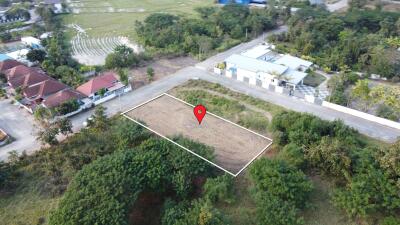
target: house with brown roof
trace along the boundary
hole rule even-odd
[[[28,67],[22,64],[6,70],[5,69],[4,74],[5,74],[7,79],[9,80],[14,79],[32,72],[39,72],[39,70],[34,68]]]
[[[79,93],[76,91],[69,89],[64,89],[52,95],[45,99],[42,103],[43,106],[47,108],[52,108],[57,107],[66,102],[73,100],[78,100],[82,98],[83,96]]]
[[[31,101],[40,101],[44,99],[50,95],[60,91],[68,88],[69,87],[53,79],[48,79],[23,89],[23,93],[25,97]]]
[[[9,59],[6,60],[1,62],[0,63],[0,73],[4,73],[7,70],[20,65],[24,65],[19,62],[15,60]]]
[[[52,108],[57,107],[68,101],[74,100],[78,100],[79,105],[79,109],[72,113],[79,113],[84,107],[82,108],[83,103],[80,101],[84,96],[80,93],[72,89],[68,86],[50,77],[38,68],[28,67],[14,60],[6,60],[1,62],[0,63],[0,70],[4,73],[10,88],[7,89],[7,92],[15,95],[15,98],[22,107],[26,108],[29,112],[33,113],[36,107],[40,105],[47,108]],[[16,93],[19,88],[21,92]]]
[[[28,73],[27,74],[18,76],[14,76],[14,78],[8,80],[8,85],[14,89],[21,88],[25,88],[43,81],[50,79],[48,76],[34,71],[32,71]]]
[[[78,87],[77,90],[78,91],[89,98],[94,104],[98,104],[102,103],[131,90],[131,86],[129,84],[128,86],[119,81],[116,74],[113,72],[106,72],[92,79]]]

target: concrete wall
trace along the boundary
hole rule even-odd
[[[342,112],[355,116],[371,121],[384,125],[397,129],[400,129],[400,123],[386,119],[379,117],[366,113],[356,110],[350,108],[335,104],[326,101],[322,101],[322,106],[336,110]]]

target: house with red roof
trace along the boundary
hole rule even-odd
[[[83,84],[76,89],[78,91],[82,94],[87,97],[95,104],[99,104],[122,94],[131,90],[130,85],[125,85],[117,79],[117,75],[113,72],[106,72],[96,77]]]

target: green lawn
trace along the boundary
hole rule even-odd
[[[216,5],[213,0],[159,0],[145,0],[141,1],[129,0],[81,0],[80,3],[70,3],[69,7],[77,13],[66,14],[64,18],[66,24],[74,23],[77,24],[86,30],[92,36],[104,36],[121,35],[133,38],[134,36],[134,22],[137,20],[142,20],[152,13],[161,12],[176,14],[193,14],[196,7]]]

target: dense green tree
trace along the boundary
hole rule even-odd
[[[254,162],[249,171],[251,179],[254,183],[254,189],[253,194],[257,207],[257,216],[259,224],[275,224],[279,225],[290,224],[301,224],[302,220],[298,215],[298,211],[305,206],[309,195],[313,188],[312,183],[306,178],[305,174],[293,166],[288,164],[284,161],[278,160],[271,160],[263,158]]]
[[[339,139],[334,139],[327,137],[322,137],[321,142],[317,145],[306,148],[305,153],[306,153],[306,157],[310,164],[317,168],[319,168],[326,173],[338,179],[350,179],[351,173],[352,163],[351,152],[351,147],[346,145]]]
[[[126,68],[120,68],[122,69],[118,69],[118,72],[117,70],[119,77],[119,78],[123,84],[124,83],[126,85],[130,84],[129,83],[129,75],[128,77],[129,70]]]
[[[74,87],[76,87],[83,83],[84,79],[81,74],[78,73],[74,68],[64,65],[56,67],[54,72],[52,75],[54,78],[59,79],[64,83],[67,85]]]
[[[71,100],[64,102],[53,110],[59,115],[64,115],[75,111],[79,109],[80,105],[76,99],[72,99],[74,100]]]
[[[399,189],[396,186],[395,182],[387,177],[384,172],[372,165],[368,165],[356,175],[353,178],[346,188],[337,190],[334,196],[334,204],[343,209],[350,215],[364,217],[372,213],[380,212],[393,213],[395,210],[400,208],[400,197],[398,194]]]
[[[60,118],[62,119],[58,119],[55,123],[58,128],[60,133],[64,135],[69,135],[67,134],[73,133],[72,126],[72,125],[71,121],[67,118]]]
[[[44,128],[39,131],[37,135],[37,139],[44,145],[54,145],[58,144],[57,136],[59,133],[59,128],[53,124],[49,123],[45,123],[44,126],[45,124]]]
[[[44,50],[36,49],[31,49],[27,54],[27,59],[32,62],[38,62],[40,63],[44,61],[42,60],[44,60],[46,56],[46,52]]]
[[[351,69],[379,74],[388,78],[392,78],[400,69],[396,48],[388,47],[382,42],[382,38],[389,37],[396,34],[396,22],[400,17],[400,13],[392,13],[376,10],[360,10],[355,7],[340,16],[332,14],[325,10],[317,7],[304,7],[298,11],[288,20],[289,30],[286,35],[282,35],[272,40],[290,42],[289,51],[313,57],[315,63],[330,70],[338,71],[345,66]],[[333,92],[332,94],[337,103],[344,104],[345,100],[341,94]]]
[[[128,213],[135,201],[139,193],[145,189],[152,190],[156,190],[160,193],[165,192],[169,186],[175,186],[174,175],[182,171],[186,176],[186,180],[191,180],[202,171],[211,170],[210,166],[199,158],[193,157],[187,152],[181,151],[174,145],[165,140],[149,139],[134,150],[121,151],[101,158],[79,171],[70,184],[56,211],[50,216],[49,224],[128,224]],[[198,224],[222,224],[218,215],[209,214],[216,212],[206,203],[194,203],[194,207],[182,218],[183,222],[177,224],[195,224],[197,223],[184,223],[184,221],[193,221],[197,218],[200,222]],[[197,164],[197,168],[192,166]]]
[[[142,44],[148,47],[154,48],[163,53],[176,55],[190,53],[202,57],[212,50],[227,45],[232,38],[241,40],[245,38],[248,34],[257,35],[264,31],[273,27],[276,25],[275,21],[265,10],[257,9],[250,10],[247,6],[236,4],[228,4],[220,8],[198,8],[197,10],[201,18],[188,18],[162,13],[156,13],[149,16],[142,22],[136,22],[136,32]]]
[[[90,119],[88,121],[88,126],[96,130],[106,130],[110,124],[110,122],[107,118],[106,112],[106,108],[100,105],[98,106],[97,106],[94,113]]]
[[[128,67],[137,66],[140,60],[139,56],[135,53],[134,53],[132,49],[124,45],[120,45],[115,48],[113,53],[109,54],[106,58],[105,67],[109,69],[120,69]]]
[[[243,5],[239,4],[227,4],[216,14],[217,25],[221,27],[224,32],[231,32],[239,25],[243,23],[246,19],[249,16],[250,12],[249,8]]]

